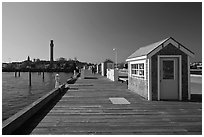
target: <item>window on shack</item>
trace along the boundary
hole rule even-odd
[[[144,78],[144,63],[140,63],[136,64],[131,64],[131,73],[132,75],[137,77],[145,79]]]

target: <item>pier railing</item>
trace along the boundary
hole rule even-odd
[[[119,77],[118,73],[118,70],[114,69],[107,69],[107,78],[113,81],[118,81],[118,75]]]

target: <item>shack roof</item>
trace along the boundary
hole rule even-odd
[[[106,60],[101,63],[114,63],[112,60],[108,59],[106,59]]]
[[[152,44],[142,47],[137,50],[127,58],[129,59],[134,58],[147,55],[149,54],[156,49],[162,45],[166,42],[171,40],[172,41],[175,43],[177,43],[177,45],[180,45],[178,47],[182,46],[184,50],[183,51],[190,56],[193,56],[194,54],[194,53],[182,45],[174,39],[171,37],[169,37],[167,38]]]

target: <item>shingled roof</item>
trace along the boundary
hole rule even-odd
[[[127,58],[129,59],[141,56],[143,56],[147,55],[157,48],[170,39],[171,39],[187,50],[189,50],[187,51],[194,55],[194,53],[185,47],[183,46],[174,39],[171,37],[169,37],[167,38],[152,44],[142,47],[137,50]]]

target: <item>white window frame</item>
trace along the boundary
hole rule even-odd
[[[136,61],[131,61],[130,64],[130,76],[136,78],[146,80],[146,60],[138,60]],[[138,64],[138,70],[141,70],[139,68],[139,64],[144,64],[144,70],[143,68],[144,72],[144,75],[142,76],[138,74],[132,74],[132,65],[134,64]],[[138,73],[139,73],[139,72],[138,71]]]

